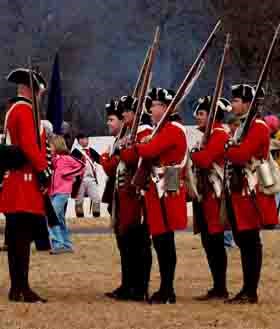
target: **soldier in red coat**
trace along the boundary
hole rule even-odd
[[[113,205],[115,180],[116,172],[117,167],[120,160],[119,153],[119,141],[121,136],[124,132],[123,125],[123,116],[122,109],[118,105],[118,101],[113,100],[112,99],[110,103],[106,104],[107,120],[107,125],[109,130],[109,134],[115,138],[114,142],[112,147],[109,147],[107,151],[102,154],[100,158],[100,164],[102,165],[103,169],[108,177],[102,198],[102,202],[107,203],[108,205],[108,211],[112,216],[112,209]]]
[[[30,250],[30,245],[36,235],[41,222],[45,220],[45,205],[43,192],[46,192],[46,186],[49,176],[47,159],[46,154],[46,138],[44,129],[40,130],[41,146],[40,150],[37,143],[35,127],[32,109],[32,94],[30,86],[30,81],[29,70],[25,69],[16,69],[8,75],[7,80],[17,85],[18,100],[14,102],[7,112],[5,120],[5,127],[6,143],[17,146],[23,153],[27,161],[20,169],[7,171],[3,181],[3,185],[0,195],[0,211],[5,213],[7,222],[8,232],[8,257],[11,285],[8,298],[12,301],[37,302],[44,302],[47,301],[31,290],[28,279]],[[39,99],[46,87],[46,83],[40,74],[33,72],[33,83],[36,96]]]
[[[226,284],[227,257],[224,242],[224,225],[221,224],[220,215],[221,195],[223,179],[224,155],[225,152],[224,147],[229,138],[229,134],[222,125],[222,121],[224,118],[224,113],[231,111],[231,106],[229,101],[221,97],[218,101],[218,107],[216,117],[211,134],[206,144],[199,150],[194,150],[191,155],[194,166],[198,169],[198,175],[201,174],[198,180],[202,179],[200,186],[201,201],[194,201],[193,206],[194,211],[199,207],[196,220],[196,224],[201,234],[201,239],[213,280],[213,287],[205,295],[197,297],[198,300],[223,299],[228,297],[228,293]],[[198,104],[194,112],[194,114],[199,130],[204,132],[207,125],[209,111],[211,106],[212,98],[208,96],[199,99]]]
[[[131,299],[136,300],[148,300],[148,288],[152,263],[151,241],[147,225],[147,213],[143,197],[143,191],[137,191],[135,187],[131,184],[131,180],[137,168],[139,157],[129,145],[129,140],[133,124],[138,103],[137,99],[131,96],[124,96],[120,99],[119,106],[123,107],[124,124],[126,125],[127,132],[125,137],[120,141],[121,145],[120,156],[120,171],[117,172],[118,178],[118,191],[120,211],[120,222],[119,229],[122,236],[127,238],[128,244],[128,262],[130,271]],[[139,142],[151,134],[152,130],[150,117],[147,113],[143,113],[136,134],[136,142]],[[128,216],[130,208],[134,214],[133,216]],[[124,164],[124,173],[121,165]]]
[[[107,126],[108,126],[110,135],[114,136],[115,138],[112,148],[108,149],[105,153],[101,154],[100,163],[108,177],[107,180],[102,198],[102,202],[107,203],[108,205],[108,210],[112,218],[112,224],[114,225],[118,215],[116,207],[116,194],[115,187],[116,173],[120,158],[119,141],[125,131],[124,126],[122,108],[118,106],[118,101],[112,100],[110,103],[106,104],[107,120]],[[121,299],[128,299],[129,293],[128,267],[127,265],[126,248],[123,247],[124,245],[121,234],[120,236],[117,230],[115,230],[115,235],[121,259],[121,285],[117,288],[110,292],[105,293],[106,296],[110,298]]]
[[[230,143],[227,148],[226,158],[232,163],[233,167],[231,175],[227,200],[228,213],[229,219],[232,225],[235,241],[240,250],[241,256],[243,275],[243,286],[240,292],[233,298],[228,301],[231,303],[257,303],[258,299],[257,290],[260,277],[262,261],[262,245],[260,237],[260,228],[269,227],[278,223],[276,206],[274,195],[266,195],[259,191],[258,183],[256,180],[256,187],[252,187],[245,170],[249,170],[248,167],[254,160],[263,160],[268,158],[270,138],[269,129],[265,122],[259,118],[253,120],[245,137],[240,144],[231,146]],[[232,106],[234,114],[240,117],[243,122],[248,112],[249,106],[255,92],[254,88],[248,85],[240,85],[232,86]],[[241,123],[241,127],[236,131],[236,138],[238,138],[244,123]]]
[[[176,265],[176,251],[174,235],[175,230],[185,229],[187,225],[186,190],[185,181],[185,173],[187,150],[187,138],[185,128],[179,120],[179,115],[173,114],[154,138],[146,143],[140,143],[136,145],[135,150],[140,157],[153,163],[151,178],[148,189],[145,193],[145,203],[147,211],[147,219],[149,231],[152,236],[154,246],[157,254],[160,271],[161,279],[160,289],[151,296],[150,303],[176,303],[176,297],[173,285]],[[154,88],[150,90],[146,103],[146,106],[151,112],[152,119],[154,124],[158,123],[175,95],[173,91],[160,88]],[[171,179],[168,179],[168,174],[171,174]]]
[[[136,169],[138,160],[138,156],[126,148],[135,114],[137,106],[137,99],[131,96],[122,96],[118,102],[117,109],[123,114],[124,128],[125,134],[119,141],[120,149],[120,156],[112,157],[110,162],[106,165],[108,173],[114,168],[116,177],[114,197],[115,197],[115,203],[113,215],[114,219],[114,227],[121,258],[122,270],[122,283],[120,287],[111,293],[107,294],[107,296],[119,299],[127,299],[136,301],[140,301],[147,297],[151,265],[151,245],[146,223],[142,221],[143,209],[143,205],[141,199],[141,195],[137,193],[136,189],[131,183],[131,179]],[[151,126],[140,124],[137,134],[137,141],[151,133]]]

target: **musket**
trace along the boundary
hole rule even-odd
[[[141,68],[135,85],[134,90],[132,94],[133,97],[139,97],[139,92],[140,94],[141,87],[143,80],[144,73],[145,73],[149,58],[150,54],[151,48],[149,47],[146,53],[144,61]],[[119,134],[118,135],[116,138],[114,145],[110,153],[111,157],[114,154],[115,150],[118,146],[118,143],[120,139],[124,136],[127,128],[125,124],[123,123],[122,123]]]
[[[244,123],[243,128],[237,142],[238,143],[242,142],[242,141],[247,134],[250,126],[252,122],[256,117],[258,113],[258,108],[256,104],[258,97],[260,91],[263,83],[268,72],[269,66],[272,58],[273,52],[276,46],[276,42],[280,31],[280,23],[275,32],[267,54],[266,59],[260,74],[255,92],[252,100],[249,106],[248,113]],[[230,193],[229,186],[227,171],[229,170],[228,168],[230,165],[228,160],[225,160],[223,188],[223,195],[225,196],[226,193]],[[249,189],[251,199],[253,204],[257,211],[262,217],[262,214],[257,204],[256,200],[255,191],[251,189]]]
[[[149,79],[148,80],[147,91],[150,90],[151,86],[151,84],[153,76],[153,72],[150,72]]]
[[[252,121],[256,118],[258,112],[258,108],[256,104],[260,90],[268,72],[270,63],[272,58],[273,52],[276,46],[276,42],[280,31],[280,24],[279,24],[274,34],[269,50],[267,54],[266,59],[259,77],[257,85],[254,96],[251,102],[248,110],[248,114],[245,120],[240,136],[238,140],[239,143],[243,140],[246,135],[248,131]]]
[[[146,53],[144,61],[140,70],[132,95],[134,97],[139,97],[139,94],[141,90],[141,86],[143,82],[144,75],[147,70],[147,66],[149,61],[151,51],[151,47],[149,47]],[[109,177],[106,183],[102,199],[104,203],[108,203],[112,201],[110,200],[114,200],[114,192],[115,180],[110,177]],[[110,157],[114,155],[116,151],[117,147],[118,149],[119,140],[125,136],[127,130],[127,126],[123,123],[122,124],[119,133],[116,138],[113,146],[110,153]],[[150,80],[151,78],[151,73],[150,75]]]
[[[40,150],[41,148],[40,128],[40,119],[38,105],[37,97],[36,96],[33,81],[33,74],[31,57],[29,57],[28,61],[29,67],[29,71],[30,85],[32,96],[32,109],[34,124],[36,136],[36,141],[39,147]]]
[[[203,148],[208,142],[212,132],[214,123],[215,121],[218,108],[218,101],[221,96],[223,88],[224,78],[224,70],[226,59],[228,55],[230,47],[230,34],[227,34],[223,52],[220,63],[216,80],[215,88],[212,97],[210,109],[207,120],[205,131],[202,139],[201,148]],[[202,194],[202,192],[205,188],[205,186],[208,182],[209,171],[207,170],[195,167],[195,174],[197,178],[197,188],[200,194]]]
[[[218,106],[218,101],[221,96],[223,88],[224,80],[224,68],[226,59],[228,56],[229,51],[230,47],[230,34],[227,34],[223,52],[217,76],[215,88],[212,98],[209,114],[208,116],[206,128],[203,137],[202,141],[202,145],[206,145],[210,137],[216,117]]]
[[[141,86],[140,93],[138,99],[137,107],[135,113],[130,136],[130,143],[135,143],[136,139],[137,133],[138,128],[142,114],[144,101],[145,101],[145,97],[148,89],[151,77],[151,72],[152,66],[154,63],[156,56],[156,52],[158,48],[159,44],[159,27],[157,27],[154,35],[154,39],[149,51],[148,52],[148,57],[147,64],[143,70],[143,80]]]
[[[33,81],[33,74],[31,57],[29,57],[29,68],[30,86],[32,97],[32,110],[34,122],[36,137],[36,141],[40,150],[41,150],[41,146],[40,125],[40,121],[39,110],[38,101],[35,92]],[[44,197],[45,204],[47,217],[48,219],[48,224],[49,226],[53,226],[58,225],[59,222],[55,211],[52,205],[50,198],[48,194],[45,194]]]
[[[139,97],[140,92],[141,88],[141,85],[143,81],[143,77],[147,66],[150,55],[151,48],[149,47],[146,53],[145,57],[144,62],[140,70],[136,84],[134,88],[134,90],[132,94],[133,97]]]
[[[213,41],[216,34],[219,30],[221,26],[221,20],[219,20],[212,31],[208,38],[204,44],[198,55],[190,69],[187,73],[184,79],[175,95],[161,119],[153,131],[151,135],[151,139],[156,135],[163,126],[168,118],[180,103],[186,95],[186,90],[189,92],[194,83],[198,78],[201,72],[205,62],[204,58],[207,52]],[[144,176],[143,176],[147,174],[147,170],[144,169],[145,165],[142,158],[139,157],[138,168],[132,180],[132,183],[140,188],[143,187]]]
[[[182,97],[185,97],[185,92],[189,85],[193,83],[193,79],[201,65],[207,52],[213,41],[216,34],[219,30],[221,26],[221,20],[219,20],[209,36],[203,47],[200,51],[196,59],[190,69],[187,73],[184,79],[174,97],[156,127],[153,131],[152,136],[153,138],[157,134],[164,124],[169,116],[175,110],[177,106],[181,101]]]

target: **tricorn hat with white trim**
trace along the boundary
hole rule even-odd
[[[173,90],[161,88],[153,88],[149,90],[149,91],[146,98],[145,105],[146,110],[149,114],[152,104],[153,101],[158,101],[168,106],[171,102],[173,99],[175,95],[175,93]]]
[[[119,101],[118,103],[118,107],[122,112],[129,111],[135,112],[137,108],[138,103],[138,99],[135,97],[129,95],[127,96],[122,96]]]
[[[232,108],[231,103],[225,98],[219,98],[217,103],[218,107],[216,117],[216,119],[221,120],[223,119],[225,113],[227,112],[231,112]],[[206,96],[198,99],[197,105],[193,113],[194,118],[197,114],[199,110],[203,110],[207,112],[211,112],[210,111],[212,100],[212,96]]]
[[[236,84],[231,86],[232,93],[232,97],[235,98],[239,98],[243,100],[245,102],[251,102],[256,92],[256,86],[252,86],[248,84]],[[263,99],[265,96],[265,92],[264,88],[260,88],[258,95],[258,99]]]
[[[107,113],[107,116],[114,115],[120,120],[124,119],[123,118],[123,112],[121,108],[118,105],[119,102],[117,100],[111,99],[110,102],[105,105],[105,109]]]
[[[6,79],[10,82],[17,84],[22,84],[27,86],[30,87],[30,70],[28,69],[22,68],[18,68],[13,70],[7,75]],[[47,86],[47,84],[41,73],[34,71],[32,71],[33,84],[34,88],[36,91],[41,90],[45,90]]]

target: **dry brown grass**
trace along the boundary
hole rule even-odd
[[[110,218],[108,217],[102,217],[96,218],[90,217],[92,218],[68,218],[67,220],[68,226],[72,229],[80,228],[93,229],[97,227],[110,227]]]
[[[92,217],[88,218],[85,217],[81,218],[67,218],[67,223],[69,228],[72,229],[94,229],[100,227],[105,228],[109,228],[110,226],[110,218],[108,217],[104,217],[94,218]],[[5,220],[0,220],[0,228],[2,232],[5,226]]]
[[[178,260],[176,283],[176,288],[178,300],[176,305],[167,305],[151,306],[143,303],[121,302],[112,301],[104,297],[103,292],[112,290],[119,284],[119,260],[116,245],[112,235],[74,235],[75,250],[74,254],[51,256],[47,253],[33,252],[31,268],[31,280],[33,288],[49,299],[49,303],[33,305],[8,303],[7,296],[9,282],[8,278],[6,254],[0,254],[1,267],[0,302],[0,328],[40,329],[47,328],[57,329],[110,328],[114,329],[123,328],[194,328],[198,329],[215,328],[253,329],[270,328],[279,328],[280,297],[279,276],[279,253],[280,237],[278,232],[265,232],[263,235],[265,248],[264,267],[260,289],[260,305],[243,305],[233,306],[225,305],[221,302],[195,302],[193,297],[202,293],[210,286],[210,279],[204,255],[200,245],[199,238],[187,233],[177,234]],[[241,276],[238,249],[229,251],[229,261],[228,280],[229,290],[233,293],[237,292],[240,287]],[[152,276],[151,292],[158,287],[159,279],[157,268],[156,257],[154,257],[154,266]]]

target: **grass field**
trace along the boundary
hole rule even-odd
[[[280,238],[279,231],[263,233],[263,242],[265,247],[264,264],[261,283],[259,292],[260,300],[259,305],[225,305],[221,302],[194,302],[193,297],[204,293],[211,283],[204,255],[200,245],[199,237],[194,236],[190,233],[177,233],[178,263],[176,277],[177,304],[151,306],[143,303],[123,302],[115,302],[104,297],[104,292],[112,290],[119,284],[119,262],[118,253],[113,235],[109,234],[101,235],[74,235],[75,254],[51,255],[47,253],[33,251],[30,272],[32,287],[43,296],[49,299],[48,304],[37,304],[33,305],[9,303],[7,297],[9,282],[6,254],[0,253],[0,329],[12,328],[16,329],[41,329],[46,328],[57,329],[110,328],[114,329],[123,328],[192,328],[196,329],[217,328],[249,329],[274,328],[279,329],[280,307],[280,294],[279,275],[280,267],[279,254]],[[228,288],[232,294],[238,292],[241,282],[241,273],[238,249],[229,250]],[[154,254],[151,291],[157,290],[159,279],[156,259]],[[83,225],[107,225],[106,219],[91,224],[90,220]],[[70,226],[78,226],[77,222],[72,221]]]

